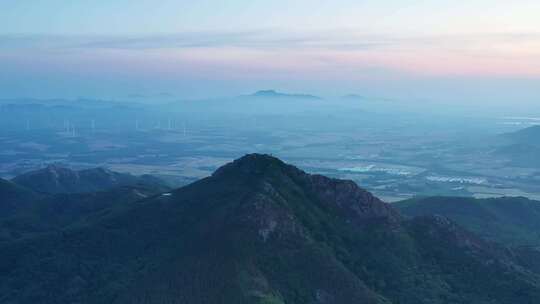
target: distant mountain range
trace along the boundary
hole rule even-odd
[[[130,203],[155,194],[169,190],[168,186],[159,179],[149,176],[138,177],[114,172],[99,168],[80,171],[76,171],[55,166],[50,166],[44,169],[30,172],[17,177],[11,181],[0,179],[0,244],[4,241],[25,239],[33,236],[46,234],[66,227],[93,214],[98,214],[105,210],[109,212],[116,207],[121,208],[127,207]]]
[[[121,186],[141,184],[146,184],[159,185],[164,183],[157,178],[149,175],[136,176],[114,172],[103,168],[99,168],[76,171],[56,165],[50,165],[45,168],[20,175],[13,179],[13,183],[29,188],[36,192],[47,193],[70,193],[93,192],[105,190],[115,187]]]
[[[278,92],[274,90],[260,90],[250,95],[246,95],[249,97],[266,98],[271,98],[292,99],[298,99],[315,100],[319,100],[323,99],[317,96],[306,94],[291,94]]]
[[[220,168],[211,176],[176,190],[150,194],[129,191],[140,198],[116,199],[124,196],[112,190],[101,192],[85,202],[82,198],[90,194],[60,194],[59,198],[40,202],[46,212],[27,210],[26,214],[0,222],[0,226],[13,229],[31,222],[33,217],[41,220],[36,229],[46,228],[47,233],[31,234],[24,230],[26,237],[0,242],[0,303],[239,303],[332,303],[336,304],[363,303],[437,304],[448,303],[534,303],[540,296],[540,257],[536,250],[514,249],[485,240],[443,216],[429,215],[408,218],[403,216],[392,206],[383,202],[352,182],[308,174],[271,156],[252,153]],[[18,196],[22,187],[8,181],[2,188]],[[77,212],[85,206],[113,201],[108,207],[101,206],[90,212]],[[70,201],[78,205],[74,212],[69,211]],[[73,195],[82,197],[72,200],[61,200]]]

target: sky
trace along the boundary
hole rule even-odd
[[[518,0],[474,0],[466,1],[432,0],[324,1],[320,0],[182,1],[119,0],[111,1],[22,0],[0,2],[0,97],[92,97],[121,99],[136,95],[196,98],[237,95],[260,89],[274,89],[330,96],[337,96],[354,93],[366,96],[380,96],[410,100],[422,100],[489,105],[496,104],[524,106],[540,103],[540,1]]]

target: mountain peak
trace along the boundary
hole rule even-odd
[[[275,90],[260,90],[255,93],[252,95],[259,96],[264,96],[273,97],[282,95],[283,94],[279,93]]]
[[[255,162],[268,163],[273,163],[277,162],[282,164],[286,164],[283,162],[278,158],[270,154],[252,153],[243,156],[235,160],[234,162],[239,163],[250,163]]]
[[[223,166],[216,171],[212,176],[219,176],[223,174],[231,173],[247,175],[260,175],[265,173],[272,169],[280,169],[291,167],[279,159],[271,155],[267,154],[262,154],[254,153],[252,154],[248,154],[230,163]]]
[[[324,202],[328,208],[333,208],[353,222],[362,223],[373,220],[382,220],[389,223],[395,223],[400,221],[400,216],[391,206],[378,199],[369,192],[363,189],[352,181],[329,178],[321,175],[309,174],[294,166],[290,165],[271,155],[265,154],[248,154],[219,168],[211,177],[216,180],[233,180],[240,181],[245,186],[252,185],[254,192],[274,194],[280,192],[284,193],[288,191],[292,193],[300,192],[308,196],[303,199]]]

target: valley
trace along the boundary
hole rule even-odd
[[[52,106],[46,101],[32,101],[31,105],[21,101],[4,101],[0,113],[0,176],[7,178],[56,163],[78,169],[104,167],[116,171],[139,175],[152,174],[169,180],[172,185],[180,186],[209,175],[218,167],[231,160],[247,153],[258,152],[271,153],[310,172],[351,179],[390,202],[418,196],[435,195],[490,197],[508,195],[540,198],[540,167],[535,161],[537,141],[523,138],[532,135],[519,133],[513,139],[510,134],[534,125],[535,121],[525,118],[459,118],[451,116],[428,116],[415,113],[381,113],[377,105],[357,105],[349,101],[329,110],[331,100],[291,100],[286,102],[312,103],[312,111],[305,113],[290,107],[287,113],[281,113],[273,106],[281,107],[285,97],[265,97],[259,100],[243,96],[237,100],[193,101],[162,105],[151,105],[132,103],[123,105],[112,102],[98,102],[90,109],[83,103],[72,101],[55,101]],[[246,106],[253,103],[265,106],[261,109]],[[319,120],[330,120],[331,124],[320,126]],[[108,114],[113,108],[115,112],[114,118]]]

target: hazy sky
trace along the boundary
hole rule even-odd
[[[87,96],[121,98],[131,94],[156,94],[167,92],[179,97],[192,97],[234,95],[258,89],[271,88],[332,96],[353,93],[374,96],[386,96],[423,100],[454,100],[460,102],[532,104],[540,101],[540,2],[520,0],[422,1],[417,0],[339,1],[294,0],[250,1],[170,1],[122,0],[110,1],[23,0],[0,2],[0,96],[70,97]]]

